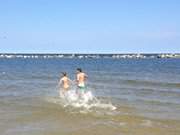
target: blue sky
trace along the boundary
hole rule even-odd
[[[3,53],[68,53],[148,53],[171,52],[171,53],[180,52],[180,0],[110,0],[63,0],[65,1],[57,0],[0,0],[0,52]]]

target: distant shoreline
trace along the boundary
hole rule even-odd
[[[107,53],[74,53],[0,53],[0,58],[81,58],[79,59],[86,58],[96,58],[94,59],[103,58],[112,58],[116,59],[131,58],[139,59],[154,58],[180,58],[180,53],[111,53],[113,54]]]

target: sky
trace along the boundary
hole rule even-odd
[[[180,0],[0,0],[0,53],[180,53]]]

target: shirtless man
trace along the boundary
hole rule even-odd
[[[83,73],[81,68],[77,68],[77,73],[76,77],[77,85],[80,91],[83,92],[84,92],[85,88],[85,81],[87,77],[88,76],[84,73]]]
[[[67,73],[65,72],[63,72],[62,75],[63,75],[59,82],[59,85],[62,86],[63,90],[63,93],[68,91],[70,86],[69,83],[70,85],[71,80],[67,77]]]

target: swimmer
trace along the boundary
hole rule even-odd
[[[70,82],[72,82],[68,77],[66,72],[64,72],[63,71],[62,76],[59,82],[59,86],[61,86],[63,94],[69,90],[70,86]],[[60,92],[61,92],[61,91],[60,90]]]
[[[85,82],[88,76],[84,73],[83,73],[81,68],[77,68],[76,80],[78,88],[82,94],[83,92],[84,94],[85,88]]]

